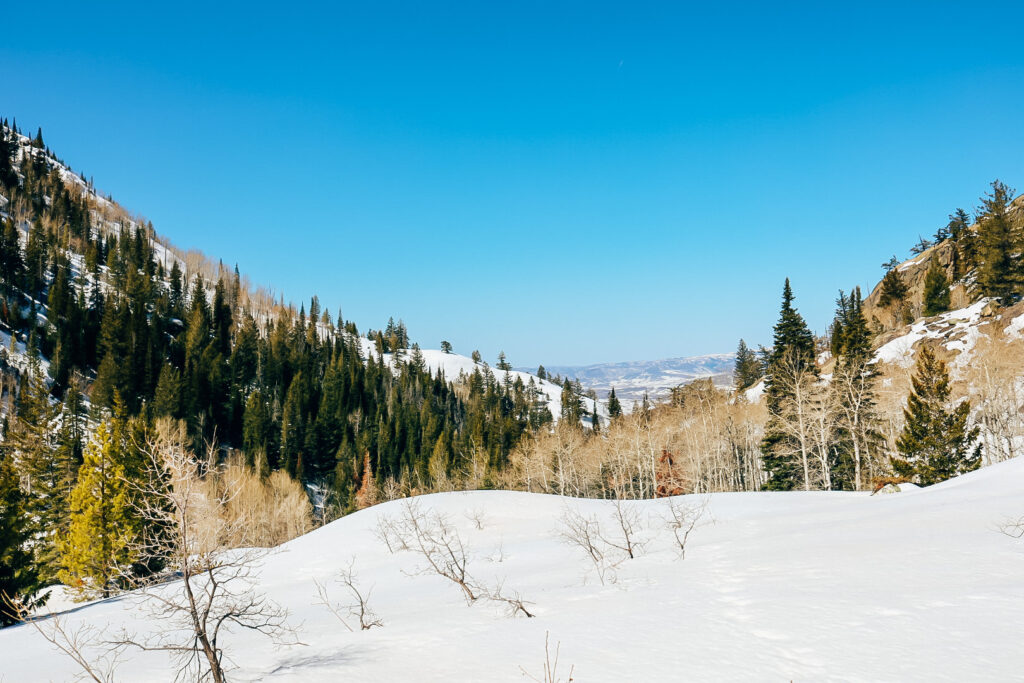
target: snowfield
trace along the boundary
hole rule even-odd
[[[691,536],[685,559],[680,560],[660,519],[667,500],[633,503],[646,521],[647,553],[619,565],[616,581],[602,585],[582,554],[559,539],[560,519],[566,508],[600,516],[604,532],[611,533],[612,503],[501,491],[436,494],[415,499],[422,508],[446,514],[472,552],[468,571],[482,584],[504,579],[505,592],[519,591],[537,617],[509,618],[497,604],[481,601],[467,607],[458,588],[437,576],[413,575],[422,564],[410,551],[392,555],[372,531],[379,517],[400,514],[400,500],[358,512],[282,546],[259,571],[260,589],[288,609],[303,645],[277,650],[252,632],[234,632],[227,643],[235,681],[522,681],[524,669],[542,681],[545,633],[561,645],[559,673],[564,681],[572,665],[576,681],[754,680],[759,681],[909,681],[1022,680],[1020,626],[1024,621],[1024,542],[999,533],[999,524],[1024,514],[1024,459],[994,465],[940,485],[874,497],[863,493],[737,493],[708,495],[708,515]],[[71,681],[76,670],[28,625],[0,631],[2,681]],[[371,605],[384,621],[384,627],[350,633],[318,602],[314,579],[326,582],[353,557],[362,587],[372,588]],[[83,606],[66,614],[68,627],[81,623],[143,631],[156,627],[128,596]],[[132,652],[118,670],[118,680],[167,681],[173,677],[165,654]],[[687,495],[674,500],[695,504],[705,498]],[[342,587],[332,585],[332,598],[343,601]],[[482,512],[482,530],[469,516]]]

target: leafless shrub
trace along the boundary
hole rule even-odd
[[[475,508],[466,512],[465,515],[467,519],[474,523],[476,530],[483,530],[486,520],[486,513],[484,509],[480,508]]]
[[[137,557],[162,557],[173,580],[162,582],[158,576],[141,582],[137,597],[162,630],[144,638],[124,631],[114,642],[116,646],[168,652],[177,662],[176,680],[226,681],[225,651],[222,636],[233,627],[261,632],[278,645],[296,644],[294,631],[286,625],[287,612],[256,591],[256,571],[269,551],[262,549],[225,549],[225,539],[237,537],[235,525],[244,523],[244,519],[221,514],[236,493],[230,486],[211,488],[199,473],[205,471],[208,478],[216,473],[213,457],[203,462],[186,449],[186,434],[181,424],[161,420],[151,439],[142,447],[148,459],[148,478],[141,484],[134,482],[136,512],[144,522],[144,531],[138,542]]]
[[[562,679],[558,675],[558,666],[560,650],[560,640],[556,645],[553,660],[549,644],[549,632],[545,633],[545,658],[542,668],[542,677],[539,678],[531,674],[524,668],[520,665],[520,669],[523,675],[538,683],[562,683]],[[573,683],[573,678],[574,666],[570,666],[568,677],[564,683]]]
[[[408,498],[401,503],[402,512],[399,518],[385,521],[386,533],[395,545],[395,540],[419,555],[427,563],[417,572],[421,574],[430,573],[446,578],[460,587],[468,604],[475,602],[478,598],[479,589],[467,571],[468,559],[468,550],[458,533],[444,516],[435,512],[425,513],[417,501]]]
[[[643,521],[639,512],[636,507],[632,506],[620,499],[615,499],[613,505],[613,514],[619,533],[618,538],[611,539],[598,533],[602,540],[609,546],[623,552],[631,559],[635,559],[636,555],[644,550],[646,543],[641,537]]]
[[[402,534],[398,532],[397,525],[393,519],[382,516],[377,519],[376,525],[373,530],[373,535],[386,546],[390,554],[394,554],[398,551],[409,549]]]
[[[600,523],[595,516],[587,517],[583,515],[576,509],[566,508],[563,512],[561,520],[562,527],[560,534],[563,540],[569,545],[582,551],[592,563],[602,585],[605,585],[606,578],[614,582],[615,575],[614,570],[618,563],[612,561],[608,555],[608,547],[601,534]]]
[[[678,546],[679,559],[685,559],[686,545],[690,534],[705,514],[709,501],[705,499],[700,504],[688,505],[677,499],[668,499],[664,519],[667,527],[673,532],[675,540]]]
[[[492,601],[504,603],[507,609],[508,616],[513,617],[521,614],[528,618],[532,618],[536,616],[527,609],[526,605],[534,604],[523,600],[519,592],[513,591],[509,594],[504,593],[504,585],[502,581],[499,581],[492,590],[487,592],[487,598]]]
[[[27,623],[42,637],[64,655],[73,660],[80,670],[74,680],[90,680],[96,683],[113,683],[115,679],[114,673],[121,660],[122,648],[107,642],[106,635],[102,629],[88,623],[81,623],[74,627],[69,626],[62,615],[51,613],[45,616],[33,615],[27,604],[8,600],[5,595],[5,602],[10,612],[20,620]]]
[[[415,573],[420,574],[435,574],[445,578],[460,587],[467,604],[471,605],[481,598],[506,604],[510,616],[522,614],[528,617],[534,616],[527,608],[528,603],[516,592],[504,593],[503,584],[499,582],[494,590],[487,590],[469,574],[468,567],[470,554],[467,546],[446,517],[436,512],[425,512],[416,500],[408,499],[401,503],[402,512],[398,518],[381,518],[376,534],[391,548],[407,549],[419,555],[425,562]]]
[[[323,605],[350,631],[354,630],[348,623],[344,615],[357,619],[361,630],[368,630],[374,627],[383,627],[383,622],[369,606],[369,600],[372,588],[365,593],[359,588],[353,568],[354,562],[354,557],[347,567],[339,572],[337,581],[347,589],[353,601],[344,605],[338,605],[331,602],[325,585],[319,581],[315,582],[320,600],[319,604]]]
[[[1001,533],[1016,539],[1024,538],[1024,516],[1023,516],[1015,520],[1007,520],[998,527]]]
[[[500,541],[498,546],[494,553],[486,558],[487,559],[492,562],[501,563],[506,559],[504,548],[503,541]]]

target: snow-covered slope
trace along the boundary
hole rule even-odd
[[[549,373],[579,379],[584,387],[595,389],[600,397],[606,397],[611,388],[615,388],[617,396],[627,409],[632,401],[640,401],[646,391],[651,398],[666,396],[670,389],[696,379],[710,377],[718,384],[725,386],[731,385],[735,355],[730,353],[646,361],[617,362],[582,366],[559,366],[545,368]]]
[[[421,353],[425,363],[432,373],[442,372],[448,381],[454,381],[471,375],[478,369],[482,374],[488,367],[497,380],[504,382],[507,375],[511,383],[518,378],[527,386],[533,381],[538,390],[542,393],[553,417],[557,421],[561,413],[561,399],[562,387],[547,380],[543,380],[528,372],[520,370],[500,370],[475,361],[469,357],[454,353],[445,353],[441,350],[423,349]],[[378,357],[371,341],[361,337],[362,352],[364,357]],[[597,406],[600,416],[607,422],[607,406],[599,400]],[[584,398],[584,404],[588,414],[592,414],[595,403],[592,399]],[[382,355],[386,363],[393,366],[394,360],[393,354],[386,353]],[[402,354],[402,360],[409,360],[413,351],[404,350]]]
[[[616,581],[601,585],[582,555],[559,539],[559,518],[567,508],[599,516],[609,532],[612,503],[508,492],[450,493],[419,497],[420,506],[446,514],[471,549],[470,572],[483,584],[504,578],[506,591],[519,591],[537,617],[511,619],[492,603],[465,604],[459,590],[438,577],[410,575],[420,564],[411,552],[391,555],[371,531],[380,516],[398,515],[402,502],[389,503],[351,515],[283,546],[259,572],[259,587],[289,610],[304,645],[277,651],[255,633],[232,633],[227,642],[236,681],[522,681],[521,667],[541,680],[545,633],[561,645],[559,674],[564,682],[571,664],[577,681],[791,681],[948,681],[1021,679],[1020,623],[1024,623],[1024,542],[997,533],[1000,522],[1024,514],[1024,458],[1001,463],[933,487],[877,497],[859,493],[739,493],[710,495],[707,522],[692,533],[685,560],[678,559],[660,519],[666,500],[638,502],[648,540],[646,554],[620,564]],[[5,681],[70,681],[76,670],[27,625],[0,631],[0,666]],[[371,605],[384,620],[383,628],[349,633],[317,601],[314,580],[327,581],[353,557],[364,587],[373,586]],[[87,622],[98,627],[152,629],[160,624],[146,619],[130,599],[120,597],[67,613],[67,626]],[[118,671],[120,681],[166,681],[171,678],[165,654],[132,652]],[[482,530],[466,515],[482,511]]]

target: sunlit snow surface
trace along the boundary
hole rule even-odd
[[[748,493],[711,495],[708,522],[693,533],[685,561],[676,559],[669,534],[658,529],[665,500],[638,503],[653,535],[645,555],[620,565],[617,583],[601,586],[581,555],[559,540],[559,518],[566,506],[609,519],[611,504],[513,492],[448,493],[418,498],[420,505],[448,515],[472,550],[471,573],[486,584],[504,577],[506,586],[533,603],[537,618],[509,618],[495,605],[483,602],[467,607],[457,588],[434,576],[409,576],[419,564],[412,553],[390,554],[370,531],[379,516],[398,514],[400,503],[389,503],[352,515],[283,546],[261,571],[261,589],[289,609],[305,645],[276,650],[254,633],[233,633],[226,644],[236,668],[232,681],[521,681],[520,666],[540,678],[545,632],[561,644],[561,675],[574,664],[576,681],[774,680],[897,681],[1020,680],[1023,649],[1019,631],[1024,618],[1024,542],[998,533],[1000,522],[1024,514],[1024,460],[1004,462],[938,486],[883,496],[849,493]],[[385,627],[350,634],[316,600],[314,579],[325,581],[352,557]],[[0,631],[4,681],[69,681],[76,670],[31,629],[24,626]],[[147,621],[130,600],[120,598],[85,607],[66,616],[70,627],[81,621],[143,631],[160,625]],[[120,681],[167,681],[169,661],[159,653],[131,654],[118,671]],[[473,509],[484,513],[482,531],[465,515]]]

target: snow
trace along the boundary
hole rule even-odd
[[[761,380],[744,391],[744,398],[750,403],[758,403],[763,396],[766,388],[766,379],[761,379]]]
[[[910,367],[914,362],[913,348],[920,340],[947,338],[954,336],[958,338],[944,344],[946,349],[960,352],[953,364],[954,368],[963,368],[969,360],[970,354],[981,334],[979,328],[982,312],[991,299],[984,298],[965,308],[947,312],[931,319],[922,319],[912,325],[909,332],[886,343],[876,351],[875,361],[897,364],[902,367]]]
[[[1024,335],[1024,315],[1021,315],[1014,318],[1007,326],[1005,330],[1005,334],[1011,337],[1018,338]]]
[[[420,349],[427,368],[434,374],[441,371],[448,381],[456,381],[460,376],[469,377],[476,369],[483,373],[489,366],[483,363],[478,363],[469,357],[454,353],[445,353],[440,350]],[[561,414],[561,386],[539,378],[527,372],[516,370],[505,371],[495,368],[488,368],[499,382],[504,383],[506,374],[513,383],[518,377],[526,387],[533,380],[538,390],[544,395],[548,407],[556,422]],[[361,353],[364,358],[378,357],[373,343],[364,337],[360,337]],[[607,423],[607,406],[598,401],[599,416]],[[386,353],[382,355],[385,363],[391,367],[395,366],[394,354]],[[584,398],[585,407],[588,413],[592,414],[595,402],[589,398]],[[408,361],[412,356],[413,350],[401,350],[401,361]]]
[[[999,523],[1024,511],[1024,458],[1001,463],[936,486],[888,496],[827,492],[713,494],[709,498],[709,517],[692,533],[685,560],[677,559],[670,534],[662,530],[650,538],[646,554],[620,564],[617,582],[601,586],[582,555],[559,540],[559,518],[566,506],[599,516],[610,530],[611,503],[500,491],[438,494],[417,498],[422,507],[447,514],[471,549],[470,573],[486,584],[504,577],[506,586],[533,603],[534,619],[509,618],[491,602],[466,606],[457,588],[438,577],[410,575],[420,564],[412,553],[390,554],[371,532],[379,516],[398,515],[400,502],[389,503],[351,515],[281,547],[259,572],[260,588],[288,610],[304,645],[276,650],[255,633],[234,631],[226,642],[238,681],[522,681],[520,666],[539,678],[546,632],[561,645],[560,672],[564,681],[571,664],[579,681],[676,680],[954,681],[1020,679],[1020,625],[1024,620],[1024,543],[996,532]],[[384,621],[383,628],[348,633],[317,601],[314,580],[327,581],[354,556],[362,585],[373,588],[371,605]],[[6,681],[71,680],[76,670],[28,625],[0,631]],[[81,623],[144,630],[156,627],[130,599],[110,599],[67,613],[67,627]],[[169,664],[165,654],[130,652],[118,672],[119,680],[168,681]],[[666,500],[635,503],[653,534]],[[482,531],[466,516],[471,509],[484,511]]]

